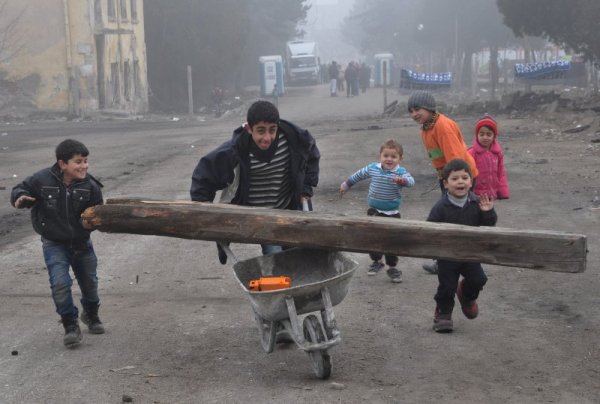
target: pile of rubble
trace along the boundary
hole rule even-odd
[[[442,112],[451,116],[474,115],[480,115],[485,113],[519,115],[526,113],[543,112],[547,113],[560,112],[580,112],[591,111],[596,113],[600,112],[600,94],[589,94],[576,88],[566,88],[561,91],[531,92],[518,91],[504,94],[498,100],[485,100],[475,99],[470,101],[464,97],[451,93],[435,94],[438,109]],[[395,101],[388,105],[384,113],[385,117],[399,117],[407,115],[407,103]]]

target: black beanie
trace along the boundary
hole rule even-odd
[[[436,112],[436,103],[433,95],[426,91],[416,91],[409,96],[408,103],[408,111],[414,108],[421,108],[426,109],[432,112]]]

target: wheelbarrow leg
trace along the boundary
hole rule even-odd
[[[321,313],[324,327],[327,339],[330,340],[339,336],[339,331],[336,322],[330,295],[328,287],[324,287],[321,291],[323,303],[324,308]]]
[[[276,335],[278,326],[278,322],[274,321],[270,321],[263,319],[260,315],[255,312],[255,319],[257,324],[262,347],[267,354],[273,352],[276,340]]]
[[[294,301],[293,297],[289,296],[285,300],[288,309],[289,319],[292,331],[292,337],[297,344],[303,344],[305,341],[302,330],[299,320]]]

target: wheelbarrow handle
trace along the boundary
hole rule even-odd
[[[239,261],[231,250],[228,243],[218,242],[217,243],[225,253],[230,260],[234,263],[236,263]]]

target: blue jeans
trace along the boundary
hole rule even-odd
[[[267,255],[277,253],[282,251],[282,247],[278,245],[265,244],[261,244],[262,253],[263,255]]]
[[[60,316],[74,319],[78,318],[78,308],[74,305],[71,291],[72,281],[68,268],[71,267],[79,286],[82,296],[80,301],[83,307],[99,305],[98,288],[98,282],[96,270],[97,266],[97,259],[90,239],[82,249],[75,249],[63,244],[42,238],[44,259],[47,267],[53,300],[56,307],[56,311]]]

